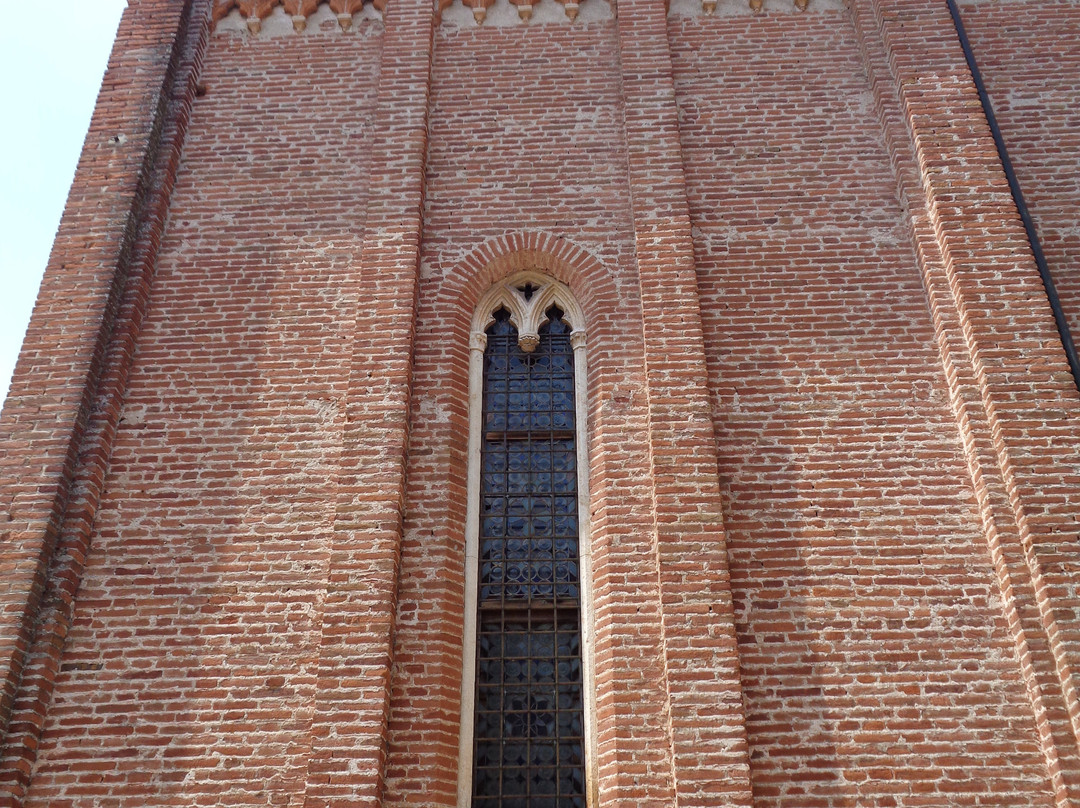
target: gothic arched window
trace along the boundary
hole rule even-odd
[[[586,776],[592,730],[588,720],[591,698],[587,640],[588,612],[587,553],[581,553],[587,517],[587,470],[583,469],[584,417],[579,413],[584,375],[584,338],[580,316],[566,288],[540,275],[517,276],[491,290],[480,307],[472,344],[469,508],[467,532],[467,607],[471,613],[466,621],[459,804],[479,808],[586,808]]]

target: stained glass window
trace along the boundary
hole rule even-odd
[[[579,559],[573,351],[563,312],[554,306],[547,311],[548,322],[539,330],[539,344],[531,354],[521,349],[508,312],[500,308],[487,332],[484,366],[476,700],[474,739],[473,808],[585,808]]]

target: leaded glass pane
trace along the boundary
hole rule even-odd
[[[507,311],[498,311],[489,330],[485,354],[480,537],[480,574],[473,808],[585,808],[580,612],[573,359],[568,327],[559,308],[552,307],[534,353],[521,351]]]

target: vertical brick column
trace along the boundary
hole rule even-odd
[[[4,799],[19,803],[27,784],[78,586],[107,467],[128,373],[143,318],[194,89],[194,75],[206,40],[209,0],[135,0],[124,15],[0,424],[0,520],[5,524],[0,545],[0,665],[3,669],[0,715]]]
[[[342,464],[322,628],[312,750],[306,806],[379,806],[386,756],[386,731],[402,524],[424,182],[433,28],[433,7],[425,0],[393,0],[388,4],[373,131],[369,202],[360,268],[363,294],[354,329]]]
[[[671,62],[663,0],[627,0],[619,5],[618,32],[623,83],[630,186],[643,313],[650,442],[664,636],[677,804],[683,806],[751,805],[749,766],[718,475],[716,446],[708,394],[708,384]]]
[[[900,193],[910,212],[910,224],[989,547],[1031,699],[1039,735],[1060,806],[1080,804],[1080,750],[1077,745],[1078,710],[1076,676],[1080,655],[1080,620],[1075,581],[1080,568],[1077,515],[1080,510],[1080,404],[1035,265],[945,3],[932,0],[854,0],[853,9],[887,143],[892,154]]]

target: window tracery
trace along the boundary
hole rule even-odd
[[[580,312],[565,286],[537,273],[522,273],[492,288],[478,307],[471,341],[469,514],[466,532],[466,630],[465,635],[459,805],[486,808],[583,808],[588,804],[586,773],[592,735],[591,706],[590,624],[587,537],[587,466],[584,462],[584,334]]]

